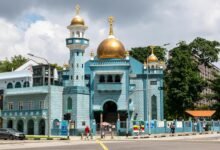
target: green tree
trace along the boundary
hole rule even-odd
[[[209,66],[209,64],[213,62],[217,62],[218,60],[218,55],[220,51],[220,43],[217,41],[211,41],[198,37],[192,41],[189,45],[192,51],[192,55],[193,53],[196,57],[197,56],[198,61],[200,64],[204,64],[205,66]]]
[[[202,91],[205,84],[203,80],[200,76],[198,68],[198,64],[195,62],[192,56],[192,52],[190,46],[188,45],[184,42],[180,42],[178,46],[171,50],[171,54],[172,58],[168,61],[168,63],[165,75],[165,92],[166,96],[165,100],[166,104],[165,105],[167,110],[166,111],[166,117],[176,118],[185,116],[185,110],[188,109],[193,109],[194,107],[194,103],[200,98],[200,94]]]
[[[132,48],[130,52],[130,55],[136,59],[143,63],[145,60],[146,62],[146,58],[151,54],[151,50],[150,46],[146,47],[140,47]],[[155,46],[154,50],[154,54],[158,57],[159,60],[165,61],[165,48],[163,48],[159,46]]]
[[[26,62],[27,62],[27,59],[24,57],[20,55],[16,55],[10,58],[12,59],[10,60],[9,61],[6,57],[6,60],[0,62],[0,72],[6,72],[11,71],[16,69],[22,65]]]

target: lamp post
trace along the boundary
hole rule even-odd
[[[51,112],[50,108],[51,110],[50,105],[51,101],[50,103],[51,99],[51,69],[50,64],[47,59],[43,58],[44,57],[35,56],[34,54],[28,53],[28,55],[33,57],[41,59],[45,61],[46,61],[46,62],[48,66],[48,133],[47,131],[48,135],[49,138],[51,134],[50,125],[50,113]]]

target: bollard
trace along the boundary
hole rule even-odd
[[[81,140],[83,140],[83,133],[81,133]]]
[[[113,139],[113,132],[111,130],[111,139]]]
[[[93,134],[91,132],[90,137],[92,141],[93,138]]]

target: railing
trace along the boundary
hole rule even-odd
[[[97,86],[97,90],[100,91],[121,91],[122,87],[121,83],[98,83]]]
[[[171,131],[171,123],[174,124],[175,130],[175,132],[181,133],[186,132],[193,132],[202,133],[207,131],[211,131],[220,132],[220,121],[213,121],[215,120],[209,121],[199,121],[195,122],[189,121],[162,121],[152,120],[150,126],[150,134],[166,133],[170,133]],[[133,134],[141,132],[141,134],[148,134],[149,127],[148,125],[148,121],[132,121],[131,124],[132,124],[130,130],[129,128],[129,132],[131,129]],[[125,134],[126,130],[126,122],[122,121],[121,121],[119,122],[118,123],[118,133],[119,131],[121,135]]]
[[[21,116],[19,117],[26,116],[24,117],[31,116],[45,116],[46,118],[48,110],[46,109],[38,109],[36,110],[3,110],[2,113],[2,117],[17,117]]]
[[[105,61],[103,61],[100,59],[98,60],[90,61],[90,66],[99,66],[106,65],[113,66],[117,65],[122,66],[120,65],[129,66],[130,65],[128,60],[122,59],[105,59]]]
[[[39,86],[35,87],[21,88],[6,89],[5,91],[5,95],[7,96],[8,95],[22,95],[33,94],[44,93],[48,93],[48,86]]]
[[[66,38],[66,43],[67,45],[74,44],[83,44],[88,45],[89,44],[89,40],[85,38],[68,38],[67,40]]]

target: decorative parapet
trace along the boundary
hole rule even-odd
[[[121,83],[98,83],[97,86],[97,90],[100,91],[121,91],[122,87]]]
[[[104,66],[102,65],[109,66],[130,66],[130,64],[128,60],[122,59],[103,59],[105,60],[100,59],[99,60],[95,60],[90,62],[90,66],[92,67],[93,66]]]
[[[35,94],[44,93],[48,93],[48,86],[37,86],[39,87],[34,87],[22,88],[6,89],[5,92],[5,96],[20,95],[24,95]]]
[[[38,116],[46,118],[47,116],[48,110],[46,109],[38,109],[36,110],[4,110],[2,111],[2,115],[0,116],[4,117],[8,117],[6,118],[11,117],[35,117],[33,116],[40,117]]]
[[[88,45],[89,43],[89,39],[83,38],[67,38],[66,41],[66,45],[75,44],[83,44]]]

